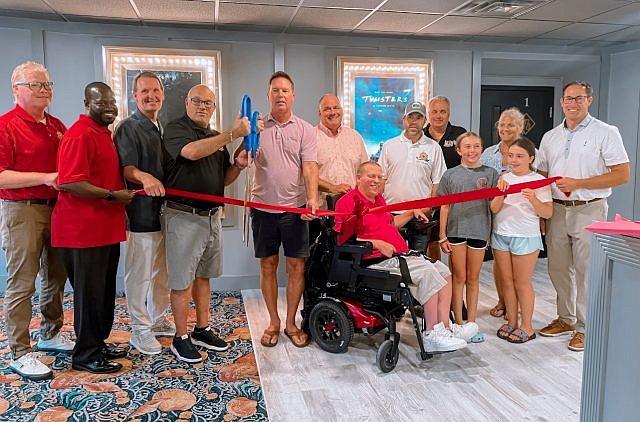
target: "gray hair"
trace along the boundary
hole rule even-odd
[[[16,83],[21,82],[25,82],[26,73],[33,71],[38,71],[43,72],[49,77],[47,69],[42,65],[35,62],[29,61],[19,65],[15,67],[12,74],[11,81],[12,86]]]
[[[507,116],[511,117],[519,128],[519,135],[523,135],[522,134],[524,130],[525,121],[524,114],[516,107],[512,107],[502,111],[500,118],[503,116]]]
[[[429,107],[430,107],[433,102],[438,101],[442,101],[446,103],[447,104],[447,108],[450,109],[450,101],[447,97],[439,95],[431,98],[428,103]]]

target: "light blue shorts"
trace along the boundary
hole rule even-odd
[[[542,241],[540,234],[536,237],[524,237],[506,236],[493,233],[493,240],[491,246],[494,250],[507,251],[515,255],[526,255],[538,250],[545,250]]]

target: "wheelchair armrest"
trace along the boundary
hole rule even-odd
[[[369,241],[351,241],[343,245],[335,247],[335,251],[341,253],[349,253],[361,256],[367,254],[371,254],[373,251],[373,244]]]

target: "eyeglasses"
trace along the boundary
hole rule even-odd
[[[210,100],[202,100],[198,98],[190,98],[191,103],[192,103],[196,106],[204,105],[204,106],[208,108],[215,107],[216,103],[214,101]]]
[[[561,98],[563,102],[564,103],[571,103],[575,101],[578,104],[582,104],[589,97],[585,95],[580,95],[582,96],[577,96],[573,97],[569,96],[565,96]]]
[[[15,85],[20,86],[25,86],[29,87],[32,91],[39,91],[43,89],[47,90],[48,91],[52,90],[54,83],[50,81],[46,81],[48,82],[19,82],[15,83]]]

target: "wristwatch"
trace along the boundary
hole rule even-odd
[[[106,199],[108,201],[113,201],[114,199],[114,193],[112,191],[108,191],[108,193],[106,197],[103,199]]]

